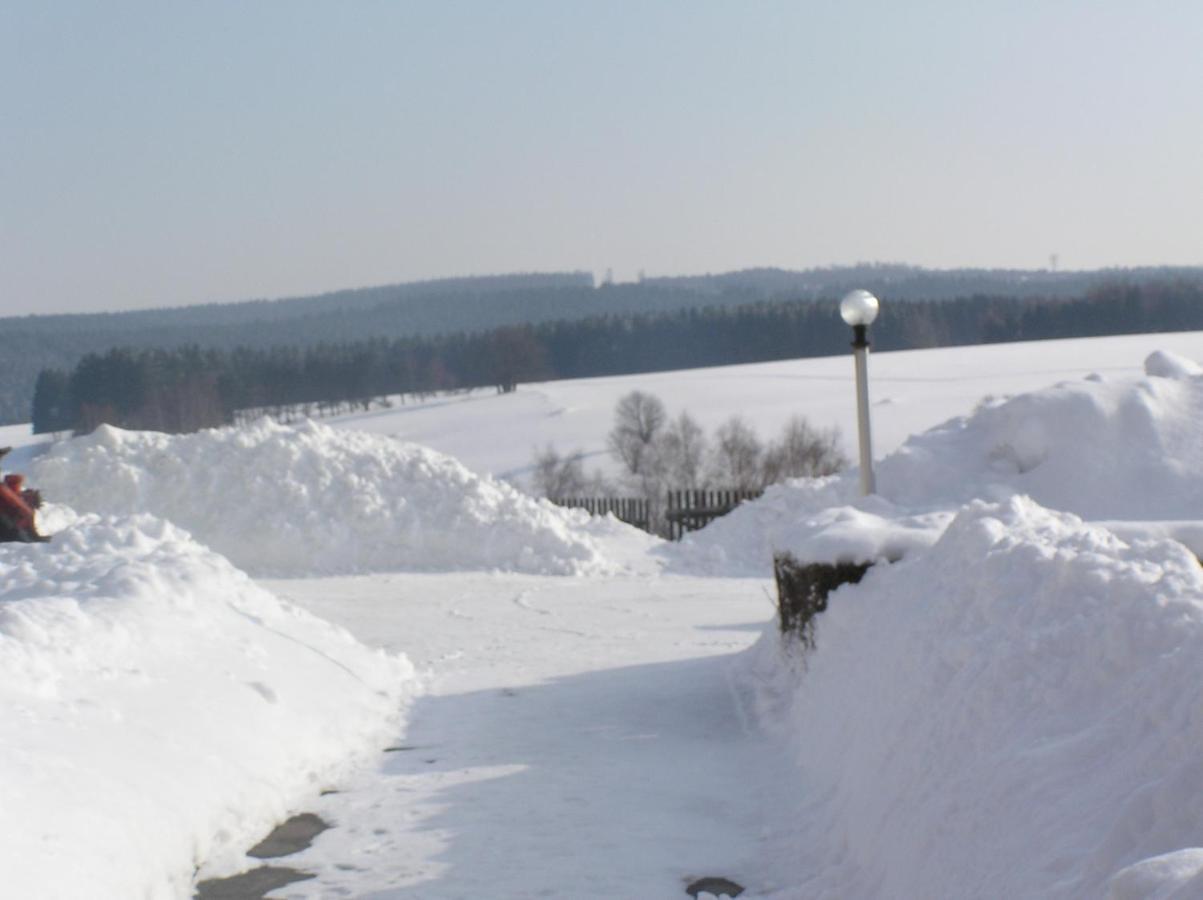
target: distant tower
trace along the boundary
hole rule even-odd
[[[613,272],[612,268],[607,268],[605,278],[603,283],[606,285],[613,285]]]
[[[1050,270],[1055,273],[1058,269],[1059,255],[1054,253],[1049,256]]]

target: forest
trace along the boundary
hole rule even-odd
[[[834,311],[834,300],[763,300],[736,306],[711,305],[660,312],[602,315],[428,336],[380,337],[302,345],[216,349],[193,345],[151,348],[119,347],[87,354],[70,368],[43,368],[36,377],[31,413],[35,432],[87,431],[104,422],[122,427],[180,432],[225,424],[250,414],[296,415],[354,405],[366,407],[391,395],[489,387],[510,392],[519,382],[658,371],[843,353],[850,335]],[[992,296],[886,304],[870,335],[877,351],[1113,334],[1203,329],[1203,281],[1181,278],[1138,282],[1122,280],[1097,284],[1079,298]]]
[[[1157,280],[1203,281],[1203,269],[1138,269],[1073,272],[1001,270],[932,270],[893,264],[860,265],[799,271],[756,269],[702,276],[642,279],[636,282],[596,284],[588,271],[449,279],[339,291],[316,296],[109,313],[0,317],[0,336],[7,351],[0,356],[0,424],[27,422],[35,380],[42,369],[72,370],[87,354],[102,354],[114,348],[145,350],[194,348],[232,352],[238,348],[312,347],[324,343],[351,343],[381,338],[413,338],[482,333],[505,326],[537,325],[676,313],[811,300],[831,301],[853,287],[868,288],[889,304],[981,297],[1028,299],[1078,299],[1100,285],[1121,281],[1139,284]]]

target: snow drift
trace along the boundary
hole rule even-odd
[[[787,551],[802,562],[869,562],[881,559],[895,559],[933,544],[953,514],[941,510],[912,514],[877,495],[855,501],[842,478],[829,478],[811,482],[798,481],[769,487],[761,497],[746,503],[675,545],[666,545],[658,550],[671,570],[729,576],[763,576],[771,574],[774,552]]]
[[[85,517],[55,536],[53,544],[0,546],[0,774],[0,864],[7,896],[50,898],[173,898],[189,895],[194,869],[202,861],[234,861],[255,840],[383,743],[397,729],[402,700],[413,680],[406,659],[365,648],[346,632],[278,599],[172,525],[147,516],[124,520]]]
[[[815,648],[801,664],[775,634],[766,633],[751,660],[762,720],[790,731],[812,807],[799,811],[796,870],[806,879],[791,890],[809,897],[1103,897],[1116,871],[1132,866],[1112,883],[1115,898],[1159,895],[1156,890],[1203,880],[1203,824],[1197,802],[1203,790],[1203,703],[1203,568],[1185,548],[1172,541],[1126,543],[1110,532],[1016,496],[998,505],[975,503],[962,510],[933,547],[871,570],[859,585],[840,588],[817,623]]]
[[[29,478],[49,497],[83,511],[110,514],[150,513],[171,521],[251,574],[288,576],[410,569],[425,570],[500,569],[536,573],[569,574],[600,569],[607,565],[593,536],[618,527],[529,497],[503,483],[475,475],[452,458],[426,448],[377,435],[338,430],[311,422],[292,428],[264,421],[250,427],[219,429],[178,436],[101,427],[88,436],[59,443],[35,463]]]
[[[1112,382],[1095,377],[980,405],[974,412],[914,437],[878,465],[879,496],[858,499],[856,473],[780,486],[695,535],[677,553],[675,564],[737,574],[767,574],[774,550],[787,550],[807,561],[898,560],[874,566],[859,584],[840,587],[815,621],[814,649],[805,651],[770,628],[746,660],[746,683],[764,723],[789,735],[811,804],[798,812],[794,868],[804,879],[781,897],[1188,897],[1203,890],[1203,824],[1196,799],[1203,791],[1203,702],[1203,569],[1196,557],[1202,536],[1203,373],[1192,362],[1158,352],[1146,360],[1146,377]]]
[[[1112,382],[1094,377],[1004,399],[983,402],[970,416],[956,418],[911,439],[877,464],[877,496],[860,500],[856,471],[825,479],[796,481],[771,488],[760,500],[747,504],[666,552],[678,568],[735,574],[768,574],[775,548],[816,559],[858,541],[864,559],[933,543],[953,510],[974,499],[999,500],[1025,494],[1045,507],[1072,512],[1087,519],[1162,523],[1145,531],[1173,536],[1203,550],[1198,522],[1203,510],[1203,379],[1196,364],[1159,350],[1145,361],[1146,377]],[[860,518],[855,539],[847,523]]]
[[[981,406],[971,417],[958,419],[911,439],[879,465],[879,482],[889,500],[904,506],[959,504],[975,498],[999,499],[1017,493],[1027,494],[1046,507],[1073,512],[1089,519],[1190,519],[1203,510],[1203,470],[1197,465],[1203,441],[1203,378],[1191,375],[1184,362],[1177,370],[1166,365],[1168,354],[1153,354],[1145,368],[1165,374],[1118,382],[1091,380],[1065,384]]]

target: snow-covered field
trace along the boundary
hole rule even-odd
[[[604,443],[618,398],[635,389],[661,397],[671,415],[686,409],[710,432],[735,413],[746,416],[765,438],[773,437],[792,416],[801,414],[819,427],[838,426],[852,458],[856,458],[855,399],[851,355],[682,371],[520,385],[515,393],[499,397],[489,390],[335,418],[334,425],[395,436],[440,450],[480,472],[521,481],[528,474],[535,451],[551,444],[562,452],[584,451],[588,465],[610,470]],[[1093,373],[1109,378],[1139,375],[1146,355],[1159,348],[1194,359],[1203,358],[1203,332],[1143,336],[1120,336],[1071,341],[1049,341],[871,354],[870,367],[874,452],[879,458],[900,446],[909,436],[971,411],[979,400],[1040,389],[1063,380],[1079,380]]]
[[[880,496],[857,498],[855,473],[781,486],[677,546],[529,499],[493,475],[520,480],[535,448],[583,449],[599,464],[615,400],[638,387],[714,426],[738,411],[768,436],[796,412],[852,438],[851,362],[846,357],[528,386],[511,395],[476,393],[291,428],[268,425],[175,438],[107,429],[48,449],[11,427],[0,438],[21,447],[8,460],[54,501],[42,517],[52,544],[0,547],[0,864],[7,896],[60,898],[188,897],[194,882],[260,864],[243,854],[274,822],[307,809],[335,825],[287,863],[317,876],[274,891],[271,897],[681,897],[694,879],[719,875],[745,886],[744,898],[1051,897],[1203,897],[1203,694],[1203,467],[1202,333],[880,354],[871,361]],[[895,559],[833,594],[808,652],[776,635],[768,570],[774,549],[817,561]]]

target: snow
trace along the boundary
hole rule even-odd
[[[535,453],[550,443],[563,453],[582,450],[588,467],[614,471],[605,445],[617,400],[634,389],[660,396],[672,416],[686,409],[710,433],[733,414],[745,415],[764,439],[776,436],[791,417],[801,414],[818,428],[839,427],[850,458],[856,459],[856,403],[851,353],[826,357],[519,385],[515,393],[474,392],[347,415],[330,421],[335,427],[391,435],[448,453],[475,471],[522,482],[529,474]],[[872,353],[869,363],[874,452],[877,457],[891,453],[913,435],[970,412],[983,398],[1015,395],[1094,375],[1113,380],[1141,375],[1144,357],[1159,349],[1180,359],[1203,359],[1203,331]]]
[[[1028,493],[1049,507],[1073,511],[1089,518],[1184,518],[1203,508],[1203,481],[1196,467],[1199,446],[1203,445],[1203,378],[1152,376],[1133,380],[1069,382],[985,406],[974,414],[913,438],[878,466],[880,479],[891,486],[883,492],[894,501],[909,505],[967,501],[975,497],[1003,496],[1016,491]]]
[[[46,545],[0,545],[0,747],[0,785],[0,862],[6,896],[49,898],[173,898],[189,895],[196,865],[229,866],[268,827],[350,772],[397,727],[403,701],[413,682],[412,668],[404,657],[366,648],[346,632],[278,599],[169,523],[144,515],[127,518],[82,517]]]
[[[673,412],[687,408],[711,428],[738,410],[767,436],[797,411],[852,438],[851,364],[847,357],[531,386],[509,395],[454,397],[292,428],[264,423],[179,437],[104,429],[88,438],[19,448],[9,459],[55,502],[40,515],[51,545],[0,547],[0,784],[0,864],[15,895],[187,897],[194,880],[252,867],[243,852],[289,812],[316,811],[336,826],[287,862],[317,875],[273,897],[680,897],[692,878],[725,876],[746,886],[749,900],[837,897],[1187,897],[1203,895],[1203,832],[1200,822],[1203,656],[1202,508],[1203,334],[1142,336],[875,355],[871,363],[879,496],[859,498],[856,473],[780,485],[677,546],[530,499],[492,476],[521,477],[534,449],[550,442],[600,458],[615,399],[636,387],[661,395]],[[877,561],[862,581],[836,590],[807,651],[777,635],[768,571],[775,549],[813,561]]]
[[[1108,894],[1109,900],[1189,900],[1203,895],[1203,849],[1193,848],[1173,852],[1141,861],[1121,871],[1111,881]]]
[[[877,466],[880,496],[855,499],[855,473],[777,487],[670,551],[679,566],[700,563],[720,572],[766,572],[773,551],[787,550],[809,561],[879,560],[862,582],[839,589],[816,621],[815,649],[805,653],[769,628],[748,661],[748,683],[758,695],[759,721],[790,736],[810,799],[800,813],[796,852],[803,878],[780,897],[1040,896],[1072,897],[1197,896],[1203,878],[1196,848],[1203,843],[1196,802],[1203,780],[1198,754],[1203,728],[1197,685],[1203,683],[1203,568],[1178,537],[1197,547],[1201,522],[1184,518],[1202,508],[1203,374],[1190,362],[1157,352],[1147,358],[1145,377],[1070,382],[982,405],[975,411],[912,438]],[[1072,513],[1109,520],[1092,525]]]
[[[977,498],[999,500],[1021,493],[1050,508],[1073,512],[1091,520],[1109,520],[1126,535],[1171,536],[1203,550],[1198,514],[1203,508],[1203,471],[1198,467],[1199,448],[1203,446],[1203,377],[1193,375],[1187,360],[1173,361],[1168,353],[1154,353],[1146,360],[1146,377],[1069,381],[1012,397],[981,402],[977,409],[914,436],[875,464],[878,495],[860,500],[856,470],[820,480],[799,480],[772,488],[757,502],[747,504],[675,547],[665,549],[677,568],[748,575],[769,573],[773,551],[788,551],[808,560],[891,558],[932,543],[957,508]]]
[[[951,517],[951,513],[938,510],[914,514],[878,496],[854,500],[855,483],[843,478],[828,478],[817,484],[805,482],[771,486],[758,500],[744,504],[701,531],[686,536],[679,545],[658,548],[671,571],[750,577],[771,575],[774,554],[786,551],[802,562],[871,562],[881,559],[896,559],[933,544]],[[821,497],[834,505],[823,505]]]
[[[197,539],[254,575],[341,574],[367,571],[493,569],[560,574],[600,571],[611,566],[594,539],[630,529],[532,498],[503,483],[477,475],[444,454],[381,436],[335,429],[311,421],[292,428],[263,420],[249,427],[216,429],[178,436],[101,427],[88,436],[60,442],[30,467],[30,483],[77,510],[110,514],[150,512],[187,529]]]
[[[1145,370],[1148,375],[1153,376],[1172,378],[1183,378],[1203,374],[1203,367],[1194,361],[1175,353],[1163,350],[1156,350],[1145,360]]]
[[[1003,896],[1102,897],[1115,871],[1149,857],[1203,844],[1197,801],[1203,778],[1197,750],[1203,740],[1203,710],[1196,689],[1203,681],[1203,570],[1187,550],[1173,541],[1127,544],[1108,532],[1018,496],[998,504],[976,503],[964,507],[933,547],[894,564],[874,567],[859,585],[840,588],[817,623],[816,648],[783,688],[780,676],[758,678],[762,721],[787,724],[811,801],[798,814],[797,854],[801,883],[779,896],[838,897]],[[772,670],[790,663],[776,636],[765,634],[752,667]]]
[[[763,840],[785,840],[796,806],[779,799],[802,792],[791,780],[792,763],[752,723],[733,693],[732,668],[772,610],[761,580],[677,576],[577,578],[475,573],[398,575],[267,582],[269,589],[388,647],[404,648],[419,669],[432,671],[427,690],[413,705],[402,745],[338,793],[321,798],[314,810],[336,825],[290,862],[319,876],[288,888],[288,897],[475,898],[571,897],[575,900],[609,900],[616,897],[678,900],[691,880],[716,874],[746,885],[782,884],[792,873],[766,869],[759,857]]]
[[[29,424],[20,424],[16,425],[0,425],[0,447],[40,449],[51,441],[53,436],[48,434],[34,435]]]

